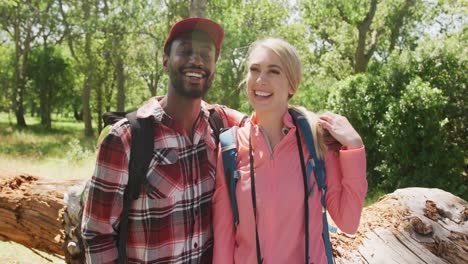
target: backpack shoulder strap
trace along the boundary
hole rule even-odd
[[[128,112],[107,112],[102,115],[102,120],[103,120],[105,125],[112,125],[118,121],[126,117],[127,113]]]
[[[119,263],[124,263],[126,258],[126,247],[128,235],[128,220],[131,201],[138,198],[147,174],[148,168],[153,156],[154,140],[154,125],[151,118],[136,118],[136,111],[127,114],[126,116],[129,121],[131,129],[131,145],[128,175],[128,182],[124,194],[123,207],[120,222],[118,249],[119,255]]]
[[[311,158],[307,163],[307,174],[309,179],[307,183],[310,184],[310,176],[312,171],[314,171],[317,183],[320,189],[326,189],[326,177],[325,170],[324,161],[318,158],[315,147],[314,140],[312,132],[311,127],[306,117],[301,113],[293,109],[288,110],[292,116],[296,121],[301,133],[303,136],[308,150]]]
[[[226,130],[221,133],[219,139],[221,144],[222,158],[223,163],[226,182],[228,188],[231,204],[232,209],[234,217],[234,224],[236,228],[239,223],[239,215],[236,196],[236,185],[239,179],[240,175],[239,171],[236,170],[237,160],[237,142],[236,137],[237,127],[233,127]]]
[[[154,143],[154,126],[152,118],[136,118],[136,111],[127,114],[126,116],[129,121],[131,129],[131,139],[132,137],[131,146],[129,168],[129,176],[128,193],[130,198],[137,199],[140,193],[141,188],[145,180],[149,165],[153,157]]]
[[[221,131],[225,126],[222,118],[215,108],[210,108],[209,111],[210,115],[208,120],[211,128],[212,128],[214,135],[216,145],[218,145],[219,141],[219,138]]]
[[[321,191],[322,217],[323,230],[322,231],[322,236],[324,243],[327,259],[329,264],[333,264],[333,260],[330,237],[329,236],[329,228],[326,211],[326,193],[327,189],[326,182],[326,176],[324,160],[318,159],[313,138],[311,127],[308,121],[305,116],[301,113],[291,108],[289,111],[299,128],[301,133],[303,136],[309,152],[311,157],[307,163],[307,189],[310,184],[310,176],[313,170],[316,180],[318,186]]]

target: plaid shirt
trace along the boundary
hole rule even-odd
[[[203,101],[200,116],[194,127],[193,143],[188,139],[178,124],[166,114],[159,103],[160,98],[152,98],[149,102],[138,110],[138,117],[153,117],[155,129],[154,140],[154,154],[147,174],[148,188],[143,188],[139,198],[133,201],[129,213],[127,249],[127,263],[211,263],[213,242],[211,201],[213,193],[216,168],[217,149],[211,128],[208,122],[210,107],[214,107],[222,118],[225,126],[239,125],[243,120],[243,115],[236,111],[223,107],[209,105]],[[87,263],[116,263],[118,252],[116,245],[118,238],[119,218],[122,211],[123,195],[128,179],[128,163],[130,156],[131,136],[130,125],[126,118],[113,125],[110,135],[105,137],[100,147],[95,170],[87,189],[88,193],[84,207],[82,229]]]

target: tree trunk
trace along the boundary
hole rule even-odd
[[[98,117],[98,134],[102,131],[103,127],[103,122],[101,116],[102,118],[103,110],[103,104],[102,87],[104,84],[103,79],[101,79],[101,81],[97,84],[96,89],[96,109]]]
[[[367,41],[367,37],[369,33],[370,29],[377,7],[377,0],[371,0],[369,11],[365,18],[362,22],[358,24],[358,45],[356,49],[355,58],[355,65],[354,67],[355,73],[361,73],[366,71],[369,60],[373,51],[366,51]],[[372,43],[371,47],[375,47],[376,43]]]
[[[460,198],[439,189],[408,188],[398,190],[381,198],[377,203],[364,208],[359,229],[355,235],[347,235],[339,231],[330,235],[336,264],[353,263],[370,263],[375,264],[412,263],[468,263],[468,203]],[[59,255],[66,255],[66,263],[73,263],[72,252],[79,253],[74,246],[75,235],[79,233],[79,229],[73,229],[71,224],[80,220],[76,216],[80,208],[79,199],[83,185],[83,180],[79,180],[59,182],[45,181],[29,175],[21,175],[14,177],[0,177],[0,239],[10,240],[32,248]],[[68,201],[66,207],[64,201],[65,193]],[[62,245],[68,245],[68,250],[64,251]]]
[[[207,0],[191,0],[190,11],[190,17],[205,17],[207,2]]]
[[[125,85],[125,81],[124,66],[122,58],[119,56],[115,67],[117,83],[117,111],[122,112],[126,111],[125,110],[125,88],[124,90]]]
[[[47,81],[42,84],[43,85],[40,89],[40,101],[41,121],[41,125],[42,125],[49,129],[51,128],[51,111],[52,111],[50,102],[51,96],[50,94],[52,89],[51,89],[49,81]]]
[[[85,128],[85,137],[93,137],[92,121],[90,103],[91,90],[93,77],[94,73],[93,69],[94,69],[93,61],[94,61],[93,55],[91,51],[91,37],[92,33],[88,30],[85,34],[85,43],[86,65],[86,75],[83,87],[82,96],[83,113],[83,117]],[[88,1],[83,2],[84,15],[85,21],[89,20],[90,16],[90,5]]]
[[[15,38],[15,76],[15,85],[13,93],[13,106],[18,126],[23,127],[27,126],[25,121],[24,114],[24,104],[23,106],[25,85],[26,82],[25,77],[27,61],[27,57],[29,52],[29,42],[21,42],[21,35],[19,21],[15,22],[15,28],[14,32]]]
[[[397,11],[396,18],[396,20],[394,24],[391,28],[391,34],[390,39],[389,54],[391,54],[392,53],[395,47],[397,40],[400,35],[401,31],[402,26],[403,28],[404,21],[410,13],[410,8],[415,4],[415,0],[407,0],[401,9]]]

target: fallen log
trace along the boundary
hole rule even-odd
[[[64,193],[72,186],[78,184],[78,181],[44,181],[35,176],[25,174],[23,175],[0,177],[0,239],[6,241],[12,241],[33,249],[43,251],[50,254],[64,256],[63,246],[65,235],[63,229]]]
[[[337,263],[428,263],[432,264],[445,263],[468,263],[468,203],[462,199],[440,189],[414,188],[406,188],[397,190],[380,198],[379,201],[363,210],[360,227],[353,237],[342,233],[332,234],[331,238]]]
[[[349,235],[339,231],[331,234],[335,261],[340,264],[351,263],[468,263],[468,203],[460,198],[439,189],[415,188],[405,188],[383,196],[377,203],[364,208],[360,226],[356,234]],[[76,194],[82,190],[82,181],[46,181],[30,175],[22,175],[14,177],[0,177],[0,238],[19,243],[31,248],[57,255],[65,256],[66,263],[73,263],[77,254],[82,254],[76,247],[80,246],[76,239],[80,232],[73,226],[80,207]],[[67,194],[68,207],[64,202],[65,193],[71,188],[75,196]]]

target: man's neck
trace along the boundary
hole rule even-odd
[[[196,121],[199,116],[201,109],[201,98],[196,99],[180,96],[174,93],[168,93],[166,97],[161,101],[161,105],[163,108],[166,114],[170,116],[176,123],[182,127],[190,138],[194,137],[193,136],[193,128]]]

